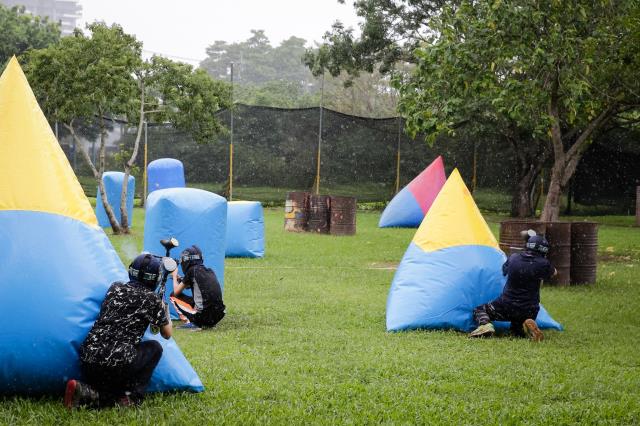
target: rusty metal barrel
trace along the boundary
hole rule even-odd
[[[636,189],[636,226],[640,226],[640,186],[637,186]]]
[[[309,204],[310,192],[288,192],[285,204],[285,214],[284,229],[287,231],[298,232],[302,232],[307,229],[309,210]]]
[[[335,196],[331,196],[330,203],[330,233],[333,235],[354,235],[356,232],[356,211],[357,205],[355,197]]]
[[[533,229],[537,234],[544,235],[546,230],[545,223],[532,219],[513,219],[500,222],[500,230],[499,243],[500,249],[508,255],[524,249],[525,242],[520,233],[529,229]]]
[[[545,236],[549,243],[550,247],[548,258],[551,263],[556,269],[558,274],[549,281],[550,284],[561,285],[566,285],[570,284],[571,261],[571,222],[546,222],[546,231]]]
[[[308,226],[307,230],[310,232],[321,233],[325,234],[329,233],[330,219],[330,197],[326,195],[311,195],[309,199],[309,213]]]
[[[598,223],[592,222],[574,222],[571,226],[571,262],[570,271],[572,284],[592,284],[596,283],[597,263],[598,233]]]

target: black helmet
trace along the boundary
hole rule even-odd
[[[183,250],[180,256],[180,263],[184,274],[191,266],[203,264],[203,260],[202,251],[195,245],[194,245]]]
[[[144,254],[141,254],[134,259],[130,265],[128,271],[129,277],[132,282],[140,283],[150,290],[154,290],[156,288],[160,274],[160,270],[161,264],[159,259],[148,253]]]
[[[549,253],[549,244],[547,240],[543,236],[539,235],[535,235],[530,237],[527,241],[525,245],[527,251],[531,252],[545,256]]]

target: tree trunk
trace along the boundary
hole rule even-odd
[[[531,193],[537,175],[527,174],[518,181],[513,193],[511,205],[511,217],[523,218],[532,216],[533,212],[531,201]]]
[[[101,113],[99,118],[100,128],[100,136],[99,159],[99,168],[98,170],[99,178],[97,178],[99,189],[100,189],[102,202],[113,232],[116,235],[122,234],[122,229],[116,217],[112,207],[108,201],[102,178],[105,169],[106,161],[106,128],[102,114]]]
[[[140,85],[141,93],[140,115],[136,137],[132,154],[129,160],[125,163],[124,170],[124,178],[121,193],[120,203],[121,223],[123,233],[128,234],[130,233],[128,214],[126,206],[128,191],[128,181],[132,167],[134,166],[138,153],[144,125],[145,117],[145,109],[144,83],[141,81]]]
[[[563,160],[562,162],[556,161],[552,169],[548,190],[544,206],[540,220],[546,222],[553,222],[558,220],[559,216],[561,195],[562,195],[564,189],[562,185],[562,178],[565,166]]]
[[[104,171],[104,164],[100,169],[96,169],[87,151],[75,132],[75,128],[73,126],[73,121],[63,124],[68,129],[77,145],[75,146],[80,147],[81,155],[90,168],[96,180],[105,211],[112,227],[114,234],[118,234],[121,233],[120,227],[113,211],[108,201],[102,179],[102,175]],[[104,144],[104,140],[101,135],[101,143]]]
[[[611,105],[601,111],[599,115],[586,125],[582,132],[575,128],[563,135],[560,123],[558,86],[560,77],[556,74],[552,84],[549,105],[549,116],[552,118],[550,132],[554,155],[554,162],[551,174],[548,191],[541,217],[541,221],[557,221],[559,217],[561,197],[575,171],[580,160],[589,143],[594,132],[600,128],[615,115],[617,105]],[[575,142],[565,152],[565,143],[575,138]]]
[[[535,186],[536,179],[539,175],[542,168],[548,157],[548,151],[543,143],[539,141],[526,139],[521,133],[511,126],[504,125],[505,130],[503,134],[512,146],[517,160],[516,169],[516,174],[517,182],[513,189],[511,204],[511,217],[523,218],[535,215],[534,207],[532,204],[532,192]]]

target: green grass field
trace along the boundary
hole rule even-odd
[[[394,271],[415,230],[377,229],[378,213],[359,212],[357,236],[339,237],[284,232],[282,209],[265,210],[267,247],[265,259],[227,259],[225,274],[225,300],[229,313],[216,329],[198,333],[176,330],[175,338],[207,387],[201,394],[152,394],[140,409],[79,410],[67,413],[59,398],[5,398],[0,406],[0,424],[443,424],[640,424],[640,322],[638,318],[640,295],[640,228],[631,228],[633,217],[600,217],[606,224],[600,228],[600,262],[597,285],[585,287],[543,288],[542,301],[553,317],[565,325],[565,332],[546,332],[546,340],[540,344],[506,338],[471,340],[461,333],[424,331],[389,333],[385,332],[385,302]],[[136,208],[133,235],[111,238],[126,263],[128,253],[141,249],[143,211]],[[487,216],[495,233],[501,216]]]

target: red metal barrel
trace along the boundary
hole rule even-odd
[[[308,231],[313,232],[326,234],[329,233],[330,215],[329,209],[330,197],[325,195],[311,195],[309,199],[309,210]]]
[[[572,284],[592,284],[596,283],[597,263],[598,233],[598,223],[592,222],[574,222],[571,226],[571,264],[570,271]]]
[[[568,285],[570,282],[571,258],[571,222],[546,222],[546,239],[548,240],[550,247],[548,259],[558,272],[556,276],[549,281],[550,284],[561,285]]]
[[[508,255],[524,249],[525,240],[523,238],[520,233],[529,229],[533,229],[537,234],[544,235],[546,227],[544,222],[541,222],[534,219],[513,219],[500,222],[500,232],[499,243],[500,249]]]
[[[357,205],[355,197],[333,196],[332,195],[330,203],[331,216],[330,223],[330,233],[333,235],[354,235],[356,232],[356,211]]]
[[[309,202],[310,192],[288,192],[285,204],[285,215],[284,228],[286,231],[299,232],[304,232],[307,228],[309,209]]]

